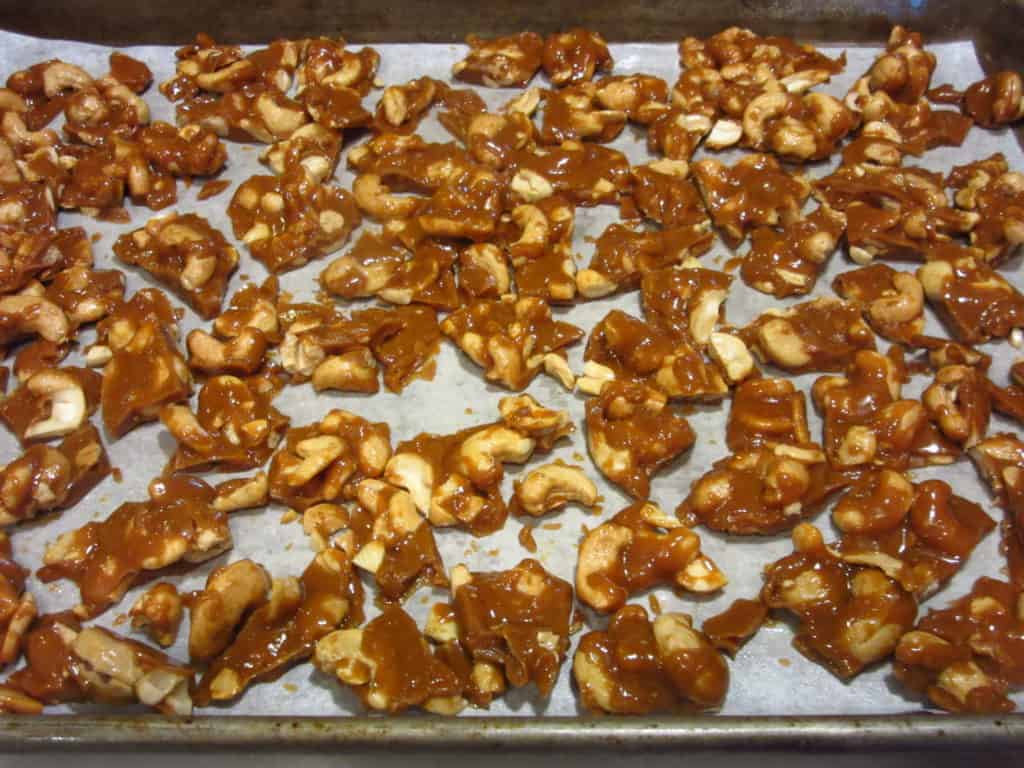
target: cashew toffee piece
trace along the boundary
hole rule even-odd
[[[793,646],[843,680],[891,662],[896,692],[950,712],[1009,713],[1024,673],[1024,360],[1002,373],[1007,344],[1024,345],[1024,295],[1010,275],[1024,242],[1024,176],[999,152],[933,171],[925,153],[1024,120],[1024,74],[1004,70],[974,83],[933,84],[937,61],[919,33],[898,26],[844,96],[819,89],[847,66],[811,46],[733,26],[705,39],[680,39],[678,79],[620,70],[601,33],[577,27],[544,35],[470,36],[447,82],[428,75],[385,84],[380,52],[332,37],[274,41],[253,51],[201,34],[174,53],[174,75],[154,88],[148,64],[114,51],[106,73],[55,58],[11,73],[0,93],[0,349],[12,362],[0,370],[0,420],[11,434],[0,485],[0,713],[35,714],[65,703],[144,705],[171,717],[230,702],[302,662],[351,689],[366,710],[450,715],[528,693],[543,702],[569,677],[583,711],[612,714],[701,713],[722,709],[730,683],[729,661],[773,614],[793,620]],[[594,470],[631,500],[578,535],[573,585],[533,558],[481,567],[443,561],[444,537],[473,536],[467,556],[495,532],[579,507],[596,516],[604,503]],[[400,418],[373,421],[359,397],[399,398],[409,385],[435,390],[442,342],[465,354],[485,381],[507,390],[493,415],[436,435]],[[997,525],[981,505],[917,470],[971,460],[999,508],[1008,582],[991,562],[968,594],[921,606],[954,579]],[[305,564],[280,572],[233,548],[230,512],[254,509],[270,541],[274,503],[309,537]],[[110,503],[98,487],[114,471],[105,444],[130,435],[130,452],[161,435],[167,464],[144,498]],[[750,546],[716,536],[774,536],[789,532],[794,552],[764,565],[760,593],[734,596],[710,548]],[[685,602],[722,592],[732,604],[698,626],[690,613],[636,605],[644,591],[667,589]],[[230,233],[208,209],[240,144],[255,142],[262,171],[240,182],[221,204]],[[726,417],[719,459],[697,467],[689,451],[719,439],[698,429],[708,409]],[[85,227],[62,227],[67,210],[126,226],[104,244]],[[691,481],[673,515],[653,499],[686,461]],[[49,601],[38,580],[73,582],[77,605],[38,616]],[[593,467],[546,456],[580,427]],[[114,608],[131,631],[188,662],[90,622]],[[309,383],[299,396],[321,406],[300,419],[274,398]],[[42,562],[26,562],[18,537],[49,529]],[[194,593],[181,591],[179,574],[222,555]],[[758,302],[726,311],[735,268]],[[525,391],[542,372],[563,387],[544,405]],[[194,211],[178,204],[178,181],[206,180]],[[437,592],[424,622],[414,618],[414,594],[424,586]],[[838,534],[830,544],[810,520],[827,508]],[[176,124],[153,119],[151,98],[170,101]],[[818,284],[833,258],[849,262],[828,287]],[[720,238],[735,258],[700,262]],[[559,397],[576,398],[585,418],[577,425]],[[447,131],[431,142],[419,134],[428,119]],[[807,394],[822,420],[820,435],[808,423]],[[588,306],[627,293],[635,306]],[[181,338],[187,311],[203,320]],[[207,483],[201,472],[245,474]],[[596,236],[583,246],[576,220]]]

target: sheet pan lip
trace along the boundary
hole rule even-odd
[[[554,747],[580,750],[613,748],[631,751],[658,751],[683,748],[710,751],[789,750],[855,751],[940,750],[960,749],[991,750],[1024,747],[1024,714],[973,716],[921,712],[902,715],[612,717],[471,717],[440,719],[428,716],[348,717],[198,716],[184,721],[152,715],[59,715],[33,718],[0,717],[0,752],[58,750],[160,749],[165,750],[224,749],[264,747],[289,750],[320,749],[327,747],[396,751],[428,748],[467,751],[477,749],[533,750]]]

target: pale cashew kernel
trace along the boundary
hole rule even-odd
[[[515,496],[521,509],[531,516],[540,516],[574,502],[586,507],[592,507],[597,503],[598,495],[597,487],[586,475],[581,468],[556,462],[536,468],[527,475],[525,479],[515,484]]]

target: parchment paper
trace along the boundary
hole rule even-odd
[[[885,664],[845,684],[791,648],[792,628],[779,621],[763,628],[730,665],[732,681],[723,713],[738,715],[895,713],[920,710],[920,704],[901,696]],[[347,408],[369,419],[390,423],[394,445],[422,431],[446,433],[495,418],[503,390],[486,383],[478,368],[445,341],[433,381],[416,381],[400,397],[384,391],[372,396],[314,392],[310,385],[285,388],[274,404],[298,426],[316,421],[332,408]],[[572,508],[533,524],[538,552],[532,556],[517,542],[521,523],[512,517],[502,531],[481,540],[447,528],[435,533],[447,569],[462,562],[474,571],[507,568],[530,555],[552,572],[572,583],[582,525],[593,528],[629,503],[627,497],[602,479],[587,457],[583,428],[584,400],[542,375],[526,390],[544,404],[570,410],[578,431],[542,461],[558,458],[583,465],[598,483],[605,500],[600,517]],[[38,568],[46,544],[60,533],[105,517],[125,500],[145,500],[148,482],[161,472],[175,444],[159,423],[146,425],[107,445],[113,464],[123,471],[122,483],[109,478],[60,518],[20,526],[11,533],[17,560],[27,567]],[[202,588],[210,569],[247,556],[265,565],[273,575],[300,574],[313,555],[299,523],[281,524],[282,506],[272,505],[263,510],[232,515],[233,550],[183,575],[168,576],[182,591]],[[755,596],[762,585],[762,566],[792,551],[788,535],[745,538],[728,537],[700,528],[704,549],[728,575],[731,583],[715,597],[678,599],[667,587],[653,590],[663,609],[692,613],[697,624],[739,598]],[[303,663],[272,683],[252,686],[234,705],[198,711],[231,715],[341,715],[361,712],[356,698],[334,680]],[[670,513],[712,462],[725,455],[724,426],[729,400],[717,407],[699,407],[688,417],[699,438],[691,453],[654,479],[651,498]],[[228,143],[230,189],[207,201],[196,202],[199,183],[187,190],[181,183],[176,211],[201,213],[235,243],[243,260],[228,289],[229,297],[247,277],[260,282],[267,273],[233,237],[225,211],[236,184],[255,173],[269,173],[257,160],[262,146]],[[96,77],[106,73],[109,48],[0,33],[0,69],[4,75],[54,56],[81,65]],[[464,45],[377,45],[381,55],[380,80],[391,85],[425,74],[447,81],[452,64],[464,56]],[[1024,169],[1021,151],[1011,132],[974,129],[961,149],[940,148],[906,162],[945,172],[954,164],[1003,151],[1013,168]],[[110,248],[118,235],[143,225],[153,212],[132,206],[130,224],[101,223],[74,213],[61,213],[61,226],[80,225],[103,236],[94,246],[97,268],[119,268],[127,273],[128,295],[156,281],[116,262]],[[550,701],[540,701],[529,691],[513,691],[492,705],[492,714],[575,714],[580,711],[570,685],[571,651]],[[647,72],[673,83],[679,74],[674,44],[612,45],[616,74]],[[1002,576],[1004,564],[994,531],[978,547],[964,569],[921,609],[942,605],[965,593],[979,575]],[[931,45],[939,60],[933,83],[951,82],[961,88],[983,76],[971,43]],[[915,479],[941,475],[958,493],[981,503],[996,520],[1002,517],[968,461],[949,467],[914,472]],[[613,307],[639,315],[638,292],[555,310],[558,315],[588,331]],[[589,263],[593,239],[618,216],[616,207],[577,208],[575,246],[580,267]],[[727,304],[728,320],[739,326],[780,301],[744,286],[737,273]],[[77,588],[69,581],[45,585],[33,577],[29,584],[42,613],[71,608],[78,600]],[[847,47],[848,67],[823,90],[841,97],[875,57],[877,48]],[[298,300],[312,300],[318,288],[316,277],[329,261],[322,260],[281,276],[281,286]],[[173,73],[174,57],[170,47],[139,47],[123,49],[151,66],[158,84]],[[643,132],[629,126],[613,144],[635,164],[649,160]],[[994,359],[991,378],[1004,384],[1015,351],[1005,342],[983,347]],[[420,589],[404,607],[422,623],[429,605],[448,597],[445,591]],[[98,619],[98,623],[129,633],[129,624],[118,620],[145,587],[130,591],[123,601]],[[840,253],[834,255],[813,295],[829,295],[832,277],[854,266]],[[173,121],[173,108],[153,86],[146,95],[154,119]],[[0,464],[14,459],[21,451],[10,433],[0,432]],[[718,268],[733,254],[719,239],[702,261]],[[419,130],[427,140],[449,141],[449,136],[431,116]],[[492,108],[504,103],[515,91],[478,89]],[[187,622],[170,654],[187,661]],[[1003,272],[1018,286],[1024,286],[1017,259]],[[815,521],[831,540],[835,533],[826,510]],[[582,368],[583,342],[568,354],[574,371]],[[200,324],[195,314],[186,310],[181,336]],[[990,432],[1015,429],[1009,421],[994,415]],[[810,431],[820,439],[821,421],[809,404]],[[918,376],[906,390],[916,398],[928,381]],[[348,188],[353,178],[342,162],[336,180]],[[929,310],[927,332],[946,335]],[[796,378],[808,396],[816,373]],[[837,159],[809,170],[811,176],[826,175]],[[368,583],[367,614],[374,616],[372,583]],[[517,471],[513,467],[504,481],[506,499]],[[80,334],[80,349],[92,340],[91,328]],[[86,711],[89,704],[47,711]],[[824,50],[835,56],[845,47],[825,45]],[[372,92],[365,102],[371,109],[381,91]],[[635,596],[633,602],[648,605],[647,594]],[[463,716],[487,713],[467,708]],[[604,622],[589,614],[595,628]],[[66,364],[81,360],[76,352]]]

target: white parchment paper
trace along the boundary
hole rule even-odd
[[[731,664],[732,682],[723,712],[738,715],[897,713],[918,710],[920,705],[901,696],[886,664],[844,684],[790,647],[791,629],[781,622],[764,627]],[[297,427],[316,421],[332,408],[347,408],[371,420],[389,422],[395,444],[422,431],[445,433],[493,419],[504,391],[486,383],[479,370],[445,341],[433,382],[416,381],[400,397],[384,391],[372,396],[314,392],[310,386],[287,387],[274,403]],[[527,390],[542,403],[571,411],[578,428],[571,440],[562,442],[550,457],[584,464],[606,500],[600,518],[574,508],[533,524],[538,551],[532,556],[517,543],[521,523],[513,517],[499,533],[480,539],[450,529],[435,533],[447,569],[461,562],[473,570],[505,569],[527,556],[536,557],[549,570],[572,583],[582,525],[593,527],[629,503],[625,495],[602,480],[586,455],[583,397],[568,393],[550,379],[540,375]],[[25,567],[38,568],[46,544],[62,532],[105,517],[123,501],[145,499],[148,482],[161,472],[175,444],[159,423],[146,425],[107,445],[113,464],[123,471],[121,483],[109,477],[75,507],[56,519],[24,525],[11,532],[16,557]],[[183,590],[201,589],[210,570],[231,560],[249,557],[265,565],[275,575],[300,574],[313,555],[299,523],[281,524],[282,506],[231,516],[234,549],[186,574],[167,577]],[[730,584],[711,598],[675,597],[669,588],[653,590],[663,609],[690,612],[698,624],[736,599],[757,594],[764,565],[792,551],[788,535],[743,539],[699,529],[705,550],[729,576]],[[347,715],[361,712],[354,695],[306,663],[271,683],[253,686],[232,706],[204,710],[231,715]],[[727,400],[720,407],[700,407],[688,417],[699,438],[691,453],[654,479],[650,498],[672,512],[693,482],[727,451],[723,442]],[[200,213],[235,243],[243,259],[227,291],[230,297],[246,277],[260,282],[267,273],[233,237],[225,210],[236,185],[253,174],[269,172],[257,161],[261,145],[228,144],[229,162],[224,176],[233,186],[215,198],[197,202],[198,183],[188,190],[180,183],[176,211]],[[106,74],[109,48],[70,42],[55,42],[0,32],[0,69],[3,75],[55,56],[82,66],[95,76]],[[425,74],[447,81],[452,64],[464,56],[464,45],[377,45],[381,55],[380,80],[391,85]],[[940,148],[906,162],[945,172],[954,164],[1003,151],[1013,168],[1024,169],[1023,155],[1011,132],[974,129],[961,149]],[[61,226],[79,225],[102,236],[94,246],[97,268],[121,268],[127,273],[129,294],[154,282],[146,274],[116,263],[110,247],[119,235],[142,225],[153,212],[132,206],[130,224],[103,223],[72,213],[61,213]],[[674,82],[678,75],[676,47],[664,44],[612,44],[616,74],[646,72]],[[531,692],[514,691],[491,705],[492,714],[575,714],[580,711],[570,685],[571,652],[550,700],[541,702]],[[964,569],[921,612],[966,593],[977,576],[1002,576],[1004,564],[995,531],[981,543]],[[933,83],[951,82],[963,88],[983,73],[970,43],[931,45],[939,60]],[[918,479],[940,474],[958,493],[981,503],[997,520],[1002,518],[969,462],[914,473]],[[637,292],[556,310],[557,315],[588,330],[613,307],[640,315]],[[580,267],[589,263],[593,238],[618,217],[616,207],[578,208],[575,245]],[[741,325],[780,301],[747,288],[737,275],[727,305],[728,321]],[[70,581],[44,585],[33,577],[29,584],[42,613],[66,609],[77,603],[77,589]],[[298,300],[313,300],[326,259],[281,276],[281,286]],[[841,97],[875,57],[877,48],[847,47],[848,68],[823,89]],[[149,64],[158,83],[172,75],[175,59],[171,47],[139,47],[122,49]],[[635,164],[649,160],[643,133],[630,126],[613,144]],[[994,359],[992,379],[1004,384],[1015,351],[1003,342],[983,347]],[[409,599],[405,608],[421,622],[430,604],[447,598],[443,591],[423,588]],[[128,633],[128,624],[117,622],[142,590],[136,588],[97,622]],[[854,266],[839,252],[821,277],[814,295],[827,295],[833,276]],[[173,108],[153,86],[146,95],[154,119],[173,121]],[[21,451],[11,434],[0,432],[0,464],[14,459]],[[719,239],[702,261],[719,268],[732,254]],[[451,140],[432,116],[419,130],[427,140]],[[479,89],[491,107],[504,103],[514,92]],[[186,661],[187,622],[170,654]],[[570,351],[570,363],[577,372],[582,366],[583,343]],[[182,335],[201,324],[194,313],[186,310]],[[928,382],[921,376],[908,385],[908,395],[916,397]],[[1014,429],[1012,423],[994,415],[991,432]],[[1007,277],[1023,288],[1017,259],[1008,268]],[[814,521],[830,536],[833,532],[827,510]],[[349,188],[353,178],[341,162],[337,182]],[[809,170],[811,177],[826,175],[837,159]],[[812,434],[821,435],[821,421],[809,406]],[[945,334],[933,315],[929,314],[927,333]],[[798,377],[797,384],[808,393],[816,374]],[[374,615],[372,584],[368,584],[367,614]],[[87,711],[93,707],[77,705],[52,711]],[[82,349],[93,338],[89,328],[80,337]],[[381,93],[375,90],[365,101],[371,107]],[[506,477],[506,498],[517,470]],[[835,56],[844,46],[825,46]],[[647,594],[633,600],[647,606]]]

